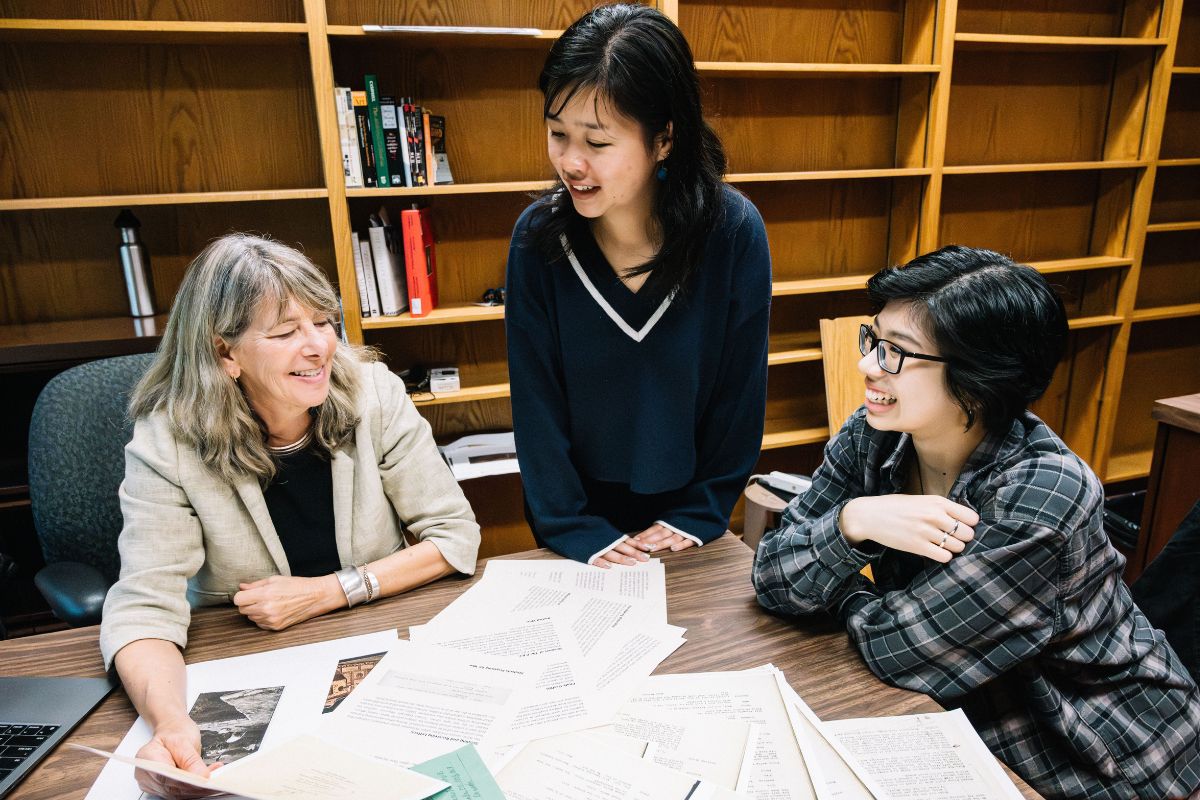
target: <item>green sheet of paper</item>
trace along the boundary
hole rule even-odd
[[[431,796],[428,800],[506,800],[503,793],[473,745],[469,744],[457,750],[411,767],[412,771],[450,783],[450,788]]]

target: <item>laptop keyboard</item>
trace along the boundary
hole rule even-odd
[[[59,726],[27,723],[0,723],[0,780],[6,778],[45,741],[58,730]]]

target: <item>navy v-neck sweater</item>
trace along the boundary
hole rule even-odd
[[[760,450],[765,408],[768,322],[771,291],[771,266],[764,226],[758,210],[741,194],[726,186],[720,218],[708,236],[701,261],[687,290],[664,302],[630,291],[615,275],[584,223],[569,230],[567,256],[547,261],[528,234],[532,206],[518,219],[509,253],[505,318],[516,445],[530,520],[538,541],[568,557],[585,562],[629,534],[660,521],[702,544],[721,535]]]

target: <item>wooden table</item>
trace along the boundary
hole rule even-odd
[[[1153,418],[1159,422],[1137,549],[1127,564],[1125,575],[1128,582],[1133,582],[1164,547],[1200,496],[1200,428],[1200,393],[1155,401],[1152,411]]]
[[[752,552],[731,534],[700,548],[665,556],[669,623],[687,628],[687,642],[657,669],[661,673],[748,669],[769,662],[784,671],[788,680],[821,718],[841,718],[937,711],[941,708],[927,696],[886,686],[870,673],[843,630],[830,621],[811,620],[793,624],[767,614],[757,605],[750,579]],[[409,593],[350,611],[331,614],[274,634],[259,630],[230,608],[206,609],[194,613],[185,657],[188,663],[245,654],[396,627],[406,634],[407,627],[427,622],[483,574],[482,564],[474,579],[446,579]],[[0,675],[96,676],[103,673],[96,626],[0,643]],[[100,760],[60,749],[51,755],[17,788],[13,798],[63,800],[83,797],[103,766]],[[114,751],[137,716],[124,692],[117,690],[72,735],[69,740]],[[557,558],[548,550],[536,550],[501,558]],[[1027,798],[1039,797],[1010,772]]]

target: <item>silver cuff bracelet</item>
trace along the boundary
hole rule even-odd
[[[369,600],[370,594],[362,573],[357,566],[350,566],[339,570],[335,574],[348,601],[348,607],[352,608]]]

